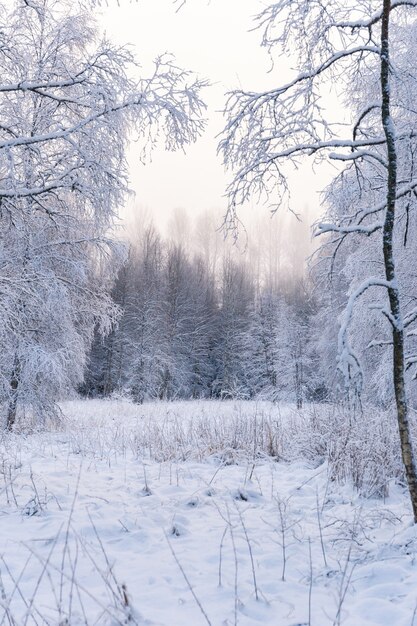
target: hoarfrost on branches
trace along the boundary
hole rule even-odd
[[[166,149],[174,150],[194,141],[204,128],[203,103],[199,95],[204,82],[178,67],[170,56],[157,57],[152,76],[137,79],[139,67],[131,50],[125,46],[116,46],[100,36],[86,10],[79,10],[70,3],[51,0],[33,0],[31,3],[1,4],[0,91],[0,211],[2,247],[0,263],[0,287],[3,301],[1,331],[2,354],[0,366],[3,398],[8,398],[7,418],[9,426],[13,425],[18,405],[30,406],[43,415],[53,408],[55,399],[81,382],[86,355],[95,326],[105,333],[117,317],[117,309],[107,294],[121,253],[112,238],[111,230],[128,191],[128,173],[125,154],[129,137],[139,138],[144,159],[156,141],[164,137]],[[113,264],[104,261],[110,257],[116,259]]]

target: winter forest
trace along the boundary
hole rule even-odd
[[[417,626],[417,0],[166,0],[100,3],[93,0],[0,0],[0,626],[256,626]]]
[[[129,396],[136,402],[157,399],[165,400],[202,398],[287,400],[302,406],[303,400],[323,400],[326,392],[324,382],[329,376],[318,376],[319,362],[317,348],[313,339],[314,318],[318,313],[313,286],[305,276],[302,258],[291,257],[296,264],[289,265],[276,250],[279,234],[275,229],[267,239],[265,224],[257,224],[259,241],[246,245],[243,253],[216,231],[215,220],[209,215],[202,215],[195,226],[187,224],[184,215],[178,214],[171,229],[174,236],[176,220],[179,239],[164,240],[153,225],[145,222],[133,230],[137,240],[130,242],[128,257],[119,271],[111,293],[113,300],[123,312],[117,325],[105,339],[96,332],[81,393],[91,397],[106,397],[115,393]]]

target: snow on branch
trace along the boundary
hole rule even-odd
[[[380,40],[379,35],[382,10],[376,3],[367,3],[356,9],[342,3],[319,0],[280,0],[269,5],[257,17],[255,27],[263,32],[262,43],[272,54],[276,47],[280,61],[290,55],[296,62],[295,77],[270,90],[259,92],[236,90],[230,93],[225,108],[226,123],[218,148],[226,167],[233,173],[227,192],[229,203],[229,222],[235,221],[236,207],[254,197],[258,200],[269,202],[274,209],[289,203],[287,163],[297,167],[302,158],[311,157],[318,161],[331,160],[349,165],[371,161],[375,167],[387,168],[387,160],[384,153],[386,138],[380,123],[381,100],[379,91],[372,93],[371,101],[355,113],[356,96],[352,84],[369,76],[370,68],[377,67],[380,54]],[[324,108],[323,96],[328,90],[329,83],[338,83],[339,94],[350,93],[352,104],[351,139],[343,137],[347,123],[342,118],[338,124]],[[399,0],[392,3],[392,8],[399,12],[404,6],[417,6],[417,0],[409,2]],[[411,140],[409,128],[404,134],[400,129],[395,139],[398,144]],[[374,226],[362,225],[360,232],[374,232]],[[352,224],[348,224],[346,232],[351,232]]]
[[[346,154],[333,152],[329,153],[329,159],[333,160],[344,161],[342,162],[354,161],[360,159],[374,159],[379,163],[385,168],[387,168],[387,161],[383,157],[376,153],[372,152],[368,150],[352,150],[351,152]]]
[[[11,37],[7,55],[0,51],[4,82],[0,86],[0,107],[3,112],[0,130],[0,198],[6,201],[2,207],[13,216],[17,205],[10,200],[30,198],[50,214],[54,212],[51,207],[47,209],[43,199],[60,190],[78,194],[102,211],[112,213],[120,204],[127,189],[127,167],[124,156],[129,135],[140,140],[142,148],[141,158],[146,159],[155,143],[164,137],[167,150],[181,149],[196,140],[206,127],[203,113],[205,106],[199,94],[207,83],[177,66],[169,54],[155,59],[154,70],[150,77],[136,80],[129,77],[140,72],[135,60],[128,48],[113,46],[105,40],[97,42],[96,51],[90,52],[90,29],[76,16],[69,17],[63,24],[54,22],[53,13],[47,17],[49,21],[44,29],[45,47],[54,45],[53,36],[69,45],[74,38],[82,49],[54,67],[43,62],[41,74],[29,54],[23,56],[18,46],[13,47],[12,42],[26,26],[19,11],[10,15],[3,32],[3,38]],[[37,104],[39,111],[32,125],[27,123],[27,108]],[[32,161],[30,181],[24,164],[29,153]],[[36,24],[37,17],[28,14],[26,7],[25,19]]]
[[[381,158],[366,149],[385,144],[385,136],[367,137],[352,140],[337,137],[337,128],[327,120],[322,109],[320,90],[320,81],[335,74],[343,74],[347,64],[358,66],[363,59],[379,55],[379,47],[372,43],[361,41],[342,49],[329,49],[316,55],[311,55],[294,79],[277,88],[260,93],[237,90],[229,94],[225,110],[227,120],[219,146],[219,152],[222,156],[226,167],[233,170],[233,178],[228,188],[229,210],[233,216],[236,206],[246,201],[253,195],[268,196],[272,187],[276,196],[273,206],[277,206],[289,196],[283,165],[289,161],[296,165],[300,157],[315,155],[320,158],[325,154],[340,158],[352,160],[356,158]],[[347,149],[351,151],[350,157],[341,157],[334,153],[334,148]],[[282,1],[280,11],[288,3]]]
[[[382,229],[383,225],[383,220],[366,225],[362,223],[369,217],[382,212],[386,209],[386,199],[372,206],[358,209],[354,214],[345,215],[340,218],[339,223],[334,223],[318,222],[316,225],[316,236],[331,232],[343,234],[357,233],[358,234],[370,235]],[[417,188],[417,179],[413,179],[397,189],[396,198],[398,200],[407,196]]]
[[[355,6],[354,17],[352,20],[352,7],[347,3],[335,3],[329,8],[329,0],[280,0],[269,5],[258,14],[256,18],[257,28],[261,29],[263,33],[262,45],[270,49],[278,45],[288,48],[291,43],[301,38],[305,39],[304,46],[315,49],[328,50],[331,46],[329,42],[324,43],[323,39],[330,39],[332,32],[341,31],[341,35],[355,35],[360,36],[363,32],[367,39],[372,40],[372,28],[380,24],[382,17],[382,7],[372,10],[375,3]],[[391,11],[404,7],[417,7],[417,0],[391,0]]]
[[[369,278],[360,284],[350,295],[344,313],[338,337],[338,369],[342,374],[347,388],[353,383],[357,392],[360,394],[362,385],[363,377],[362,370],[359,359],[350,345],[348,334],[349,327],[353,316],[355,304],[362,295],[370,289],[374,287],[388,289],[392,288],[392,284],[386,280],[378,278]]]
[[[355,224],[348,226],[342,226],[334,224],[328,223],[317,223],[317,235],[332,232],[344,234],[355,233],[361,234],[370,235],[379,230],[383,227],[383,221],[377,222],[368,226],[363,226],[359,224]]]

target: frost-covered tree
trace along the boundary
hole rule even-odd
[[[19,403],[43,415],[51,410],[56,399],[80,381],[87,349],[95,326],[104,333],[114,317],[115,310],[107,294],[111,275],[103,271],[104,261],[114,249],[109,233],[128,188],[125,154],[129,133],[141,139],[145,154],[157,137],[164,134],[168,150],[194,140],[202,129],[200,90],[202,84],[180,69],[167,57],[157,58],[151,78],[134,79],[139,69],[129,48],[115,46],[99,35],[89,15],[72,3],[53,0],[30,0],[32,2],[0,3],[0,210],[2,250],[0,261],[1,319],[1,398],[6,403],[7,425],[12,428]]]
[[[253,395],[278,401],[294,402],[298,409],[302,408],[304,401],[318,398],[322,399],[323,378],[320,379],[315,371],[317,364],[317,356],[312,334],[313,320],[313,300],[310,293],[306,293],[304,281],[299,280],[286,289],[275,292],[264,288],[256,302],[250,330],[251,343],[250,360],[247,365]]]
[[[128,318],[126,311],[130,290],[131,264],[127,257],[117,273],[110,294],[112,300],[118,309],[118,316],[117,323],[112,326],[110,332],[104,334],[96,327],[86,363],[82,383],[78,386],[78,390],[85,395],[93,397],[100,396],[108,396],[121,389],[125,376],[125,363],[128,351],[127,329],[128,325]]]
[[[249,376],[253,393],[275,401],[279,396],[279,380],[277,368],[280,339],[281,333],[286,330],[280,326],[280,309],[281,297],[269,289],[262,292],[259,296],[253,317],[251,334],[252,342],[252,355]]]
[[[140,402],[146,399],[158,397],[160,378],[163,336],[162,327],[163,317],[161,297],[164,256],[163,243],[153,224],[145,227],[138,240],[132,243],[129,264],[129,269],[130,278],[123,320],[122,334],[124,338],[125,348],[122,368],[123,374],[120,379],[120,384],[128,388],[135,401]]]
[[[127,392],[137,402],[158,398],[171,399],[177,397],[208,397],[211,393],[211,385],[214,375],[214,345],[217,339],[215,332],[217,308],[214,282],[202,257],[192,257],[183,246],[163,241],[153,225],[148,225],[131,243],[129,256],[115,283],[113,296],[122,311],[117,327],[104,339],[97,334],[87,369],[86,384],[81,390],[87,394],[109,395],[113,392]]]
[[[377,294],[375,302],[390,326],[386,342],[391,348],[391,370],[403,461],[415,520],[417,523],[417,470],[411,441],[406,384],[406,333],[410,333],[417,316],[413,306],[404,314],[406,295],[400,282],[395,251],[395,239],[399,226],[399,211],[403,204],[412,206],[417,183],[414,171],[412,146],[415,136],[416,115],[415,111],[416,79],[414,69],[416,0],[362,0],[354,5],[333,0],[282,0],[268,4],[257,19],[263,30],[263,44],[273,54],[275,48],[296,58],[298,73],[284,85],[262,93],[239,91],[232,92],[227,105],[228,120],[220,147],[226,164],[235,171],[229,188],[230,218],[234,219],[236,207],[254,194],[270,193],[273,181],[274,205],[283,204],[288,190],[286,165],[308,155],[319,159],[328,158],[340,163],[342,168],[339,180],[350,176],[356,179],[354,203],[346,203],[346,211],[335,220],[320,224],[319,231],[332,234],[336,251],[346,238],[363,236],[377,239],[380,265],[373,267],[368,276],[352,290],[339,335],[339,366],[348,381],[353,378],[360,386],[362,375],[360,362],[349,341],[349,329],[355,306],[364,295]],[[336,120],[323,105],[322,97],[330,82],[334,83],[350,116],[341,113]],[[360,102],[357,94],[365,91],[368,97]],[[415,361],[415,354],[411,354],[408,363]],[[400,65],[405,57],[409,63]]]
[[[214,392],[216,396],[224,398],[247,398],[251,396],[251,390],[249,381],[250,373],[250,357],[252,341],[251,334],[251,329],[254,306],[254,293],[253,278],[246,264],[236,262],[230,254],[224,258],[221,279],[218,331],[219,335],[216,344],[216,378],[214,382]]]

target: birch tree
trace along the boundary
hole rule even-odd
[[[114,250],[111,229],[128,190],[128,170],[125,155],[129,137],[135,137],[141,142],[143,159],[159,137],[165,137],[166,149],[175,149],[195,140],[204,127],[200,90],[203,84],[181,69],[167,56],[156,59],[153,74],[148,78],[139,76],[139,67],[130,49],[116,46],[100,36],[88,13],[65,1],[49,0],[33,0],[25,2],[0,3],[0,209],[2,251],[0,262],[1,346],[0,373],[2,384],[2,400],[7,403],[7,424],[12,428],[18,404],[36,406],[38,413],[47,412],[57,398],[79,382],[87,349],[95,326],[105,333],[114,319],[115,310],[107,294],[111,277],[101,280],[103,262]]]
[[[351,291],[339,335],[339,367],[347,381],[353,379],[360,388],[362,377],[360,361],[350,344],[349,329],[355,305],[366,293],[376,293],[376,303],[389,326],[389,338],[383,342],[392,349],[392,376],[402,455],[415,522],[417,522],[417,471],[412,446],[405,378],[407,364],[405,340],[417,318],[415,308],[404,315],[404,296],[398,275],[394,242],[398,224],[398,209],[405,203],[414,204],[417,180],[412,163],[412,146],[415,142],[417,78],[410,60],[415,58],[415,0],[362,0],[353,5],[332,0],[282,0],[269,4],[257,18],[263,33],[262,43],[273,56],[275,49],[295,59],[298,71],[291,80],[276,88],[261,93],[238,90],[230,94],[226,109],[228,120],[220,146],[225,162],[234,172],[229,188],[229,220],[234,221],[237,207],[254,194],[270,196],[273,192],[273,205],[280,206],[288,200],[287,163],[295,164],[304,156],[337,162],[342,167],[338,181],[354,176],[359,195],[336,220],[318,224],[318,232],[328,234],[335,254],[347,238],[360,236],[376,238],[379,243],[383,271],[370,275]],[[323,94],[328,93],[331,82],[342,96],[342,104],[351,117],[342,113],[336,121],[323,104]],[[364,93],[370,77],[374,77],[365,102],[357,98],[357,91]],[[408,65],[401,67],[401,59],[408,56]],[[415,360],[415,355],[409,355],[409,364]]]

